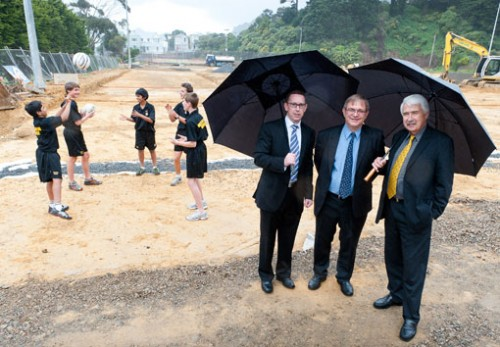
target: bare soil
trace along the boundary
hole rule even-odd
[[[261,292],[257,269],[259,214],[252,197],[260,173],[259,169],[211,170],[203,181],[204,193],[209,205],[207,222],[185,222],[191,197],[187,184],[170,187],[173,148],[167,140],[175,134],[176,124],[169,121],[163,108],[166,103],[177,104],[180,83],[190,81],[203,101],[226,76],[206,67],[185,65],[165,68],[106,71],[81,76],[82,93],[78,104],[92,103],[97,106],[98,114],[83,127],[92,163],[137,162],[133,125],[119,120],[119,113],[128,113],[135,102],[134,90],[145,86],[157,111],[157,142],[162,174],[137,177],[131,172],[97,173],[104,185],[73,193],[63,181],[63,202],[69,204],[73,220],[67,221],[48,215],[45,189],[35,174],[1,177],[0,243],[0,346],[465,346],[500,346],[500,249],[498,165],[483,168],[476,178],[456,174],[452,199],[445,213],[434,225],[431,255],[417,336],[409,343],[400,342],[398,335],[402,320],[400,307],[379,311],[372,308],[372,302],[386,293],[386,277],[383,259],[383,226],[373,222],[381,179],[375,181],[374,211],[370,213],[359,245],[357,262],[352,282],[355,292],[353,297],[343,297],[334,278],[330,276],[318,291],[309,291],[306,284],[312,274],[312,250],[301,250],[308,233],[314,234],[314,216],[311,209],[304,212],[296,241],[292,276],[298,286],[292,291],[276,283],[273,295]],[[31,98],[24,96],[16,110],[0,112],[3,126],[0,130],[1,167],[34,164],[35,141],[30,117],[23,113],[22,105]],[[500,98],[497,90],[467,88],[463,92],[496,144],[500,143]],[[215,143],[208,138],[209,162],[248,158]],[[51,85],[42,98],[55,109],[63,97],[62,86]],[[61,133],[59,154],[64,162],[67,150]],[[338,247],[336,239],[330,260],[334,269]]]

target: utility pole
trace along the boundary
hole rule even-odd
[[[429,69],[432,65],[432,62],[434,51],[436,39],[436,36],[438,35],[434,34],[434,36],[431,52],[429,62]]]
[[[500,10],[500,0],[499,3],[498,7],[495,21],[492,33],[489,47],[488,51],[491,56],[491,54],[492,46],[494,38],[494,36],[496,29],[496,25],[497,23]]]
[[[299,54],[301,51],[302,44],[303,32],[303,22],[305,18],[306,17],[303,17],[299,25],[300,30],[299,43]]]
[[[125,0],[126,14],[126,21],[127,39],[127,43],[128,61],[128,69],[131,69],[132,65],[131,61],[131,57],[130,38],[129,19],[128,12],[129,14],[128,0]]]
[[[230,29],[226,29],[224,30],[225,32],[225,51],[227,55],[228,49],[228,35],[230,31]]]
[[[28,35],[32,68],[34,75],[34,90],[37,92],[44,91],[46,86],[44,81],[41,67],[40,58],[37,40],[36,30],[31,0],[23,0],[24,10],[27,29]]]

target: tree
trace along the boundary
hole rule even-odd
[[[456,9],[457,13],[469,23],[476,31],[483,31],[489,35],[490,35],[493,29],[495,22],[497,10],[499,5],[498,1],[488,0],[476,0],[472,1],[468,0],[454,0],[458,2]]]
[[[317,38],[318,42],[322,40],[328,40],[336,44],[343,44],[349,42],[366,39],[368,34],[379,25],[378,19],[381,8],[379,0],[345,0],[341,1],[321,0],[317,0],[309,3],[305,11],[303,26],[304,32],[308,37]]]
[[[406,0],[391,0],[390,3],[390,7],[389,12],[390,16],[394,17],[395,16],[401,15],[404,13],[406,2]]]
[[[198,43],[198,48],[202,50],[211,51],[223,51],[225,48],[225,35],[221,33],[211,33],[209,34],[200,36]]]
[[[39,47],[40,51],[56,51],[69,52],[86,51],[88,45],[88,41],[85,32],[84,23],[72,12],[71,12],[61,0],[33,0],[32,3]],[[29,46],[25,21],[23,4],[23,0],[0,1],[0,41],[4,46],[19,47],[27,48]]]
[[[124,0],[106,1],[108,0],[77,0],[76,2],[70,3],[70,6],[74,8],[78,15],[84,20],[87,33],[89,40],[89,47],[93,50],[116,36],[118,31],[116,25],[109,19],[115,10],[117,12],[117,4],[124,8],[126,7]]]
[[[109,38],[105,44],[107,49],[111,52],[116,56],[123,56],[126,45],[126,38],[120,35],[116,35],[110,38]]]

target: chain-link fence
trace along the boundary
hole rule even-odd
[[[72,62],[73,54],[63,53],[44,53],[40,52],[40,59],[43,77],[47,81],[53,80],[54,73],[81,73],[117,68],[118,66],[118,61],[115,57],[89,55],[91,62],[90,67],[86,70],[81,70],[74,66]],[[30,51],[21,49],[10,49],[6,47],[0,50],[0,78],[6,83],[16,83],[20,80],[26,83],[34,80],[34,75],[31,62]]]

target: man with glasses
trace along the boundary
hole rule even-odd
[[[354,267],[357,247],[361,232],[366,220],[368,212],[372,209],[372,184],[363,178],[371,171],[373,159],[384,155],[384,140],[382,131],[363,125],[369,114],[369,102],[362,95],[356,94],[349,97],[344,103],[343,112],[345,124],[321,131],[318,135],[315,149],[314,162],[318,172],[315,195],[316,232],[314,250],[314,275],[307,285],[310,290],[316,290],[327,279],[331,247],[337,224],[340,228],[339,236],[340,244],[336,269],[336,277],[343,295],[353,296],[353,288],[350,282]]]
[[[304,206],[308,208],[312,206],[312,187],[313,165],[312,157],[315,135],[314,130],[301,122],[307,108],[306,99],[303,91],[291,91],[287,97],[284,106],[286,117],[263,124],[259,134],[254,155],[254,163],[263,169],[254,197],[257,205],[260,210],[260,227],[259,274],[261,281],[261,288],[266,293],[272,293],[273,289],[272,281],[274,277],[272,261],[276,236],[278,240],[278,245],[276,269],[276,278],[287,288],[292,289],[296,286],[291,278],[291,267],[292,251],[298,226]]]

